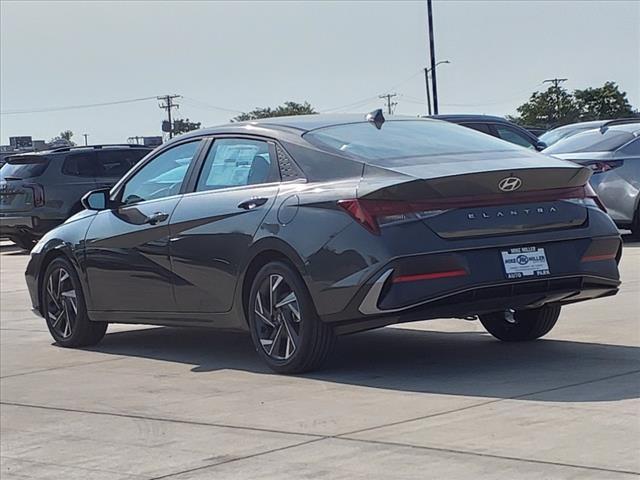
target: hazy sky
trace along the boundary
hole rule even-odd
[[[415,114],[425,113],[423,68],[428,62],[426,2],[253,2],[161,1],[125,2],[71,1],[15,2],[2,0],[0,34],[1,111],[32,110],[133,99],[171,93],[183,95],[178,115],[210,125],[226,122],[238,112],[260,106],[274,106],[287,100],[308,101],[318,110],[367,112],[382,105],[377,95],[388,92],[399,93],[396,113]],[[455,1],[433,0],[437,59],[452,62],[437,69],[442,112],[510,114],[547,78],[566,77],[568,89],[600,85],[609,80],[617,81],[635,107],[640,106],[640,1]],[[8,143],[8,136],[27,135],[47,140],[65,128],[73,131],[77,142],[87,132],[91,142],[124,142],[129,136],[159,134],[164,113],[153,99],[136,103],[52,112],[1,116],[1,143]]]

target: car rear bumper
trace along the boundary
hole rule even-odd
[[[63,220],[44,220],[37,217],[25,215],[16,215],[0,214],[0,236],[5,237],[24,234],[29,234],[38,237],[42,236],[48,231],[62,223]]]
[[[617,294],[620,282],[617,264],[621,255],[622,242],[619,236],[607,236],[521,245],[514,242],[513,247],[528,246],[543,248],[547,258],[549,270],[548,274],[508,279],[501,253],[510,247],[480,248],[449,252],[406,256],[393,259],[377,270],[358,290],[345,310],[336,314],[323,316],[323,320],[333,323],[338,333],[347,333],[395,323],[449,317],[464,317],[511,308],[516,309],[536,308],[549,303],[566,304]]]
[[[31,216],[6,216],[0,215],[0,229],[4,230],[5,229],[33,228],[33,220]]]

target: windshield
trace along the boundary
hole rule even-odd
[[[389,159],[396,158],[497,151],[520,150],[520,147],[474,130],[443,121],[411,120],[386,121],[379,130],[372,124],[367,122],[326,127],[308,132],[303,136],[310,142],[321,147],[351,156],[369,159]]]
[[[549,131],[540,136],[539,139],[543,142],[548,146],[550,146],[562,139],[580,131],[581,130],[563,129],[557,129],[555,130]]]
[[[571,136],[560,141],[543,151],[547,154],[556,154],[586,152],[602,152],[613,151],[633,139],[634,135],[627,131],[608,129],[603,133],[598,129],[594,129]]]
[[[5,163],[0,170],[0,179],[4,180],[33,178],[42,175],[48,164],[48,160],[44,157],[37,157],[37,161],[31,160],[32,161],[22,160],[19,162],[15,159],[9,163]]]

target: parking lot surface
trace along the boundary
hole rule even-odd
[[[247,335],[204,330],[113,325],[102,343],[91,349],[71,350],[54,346],[43,320],[32,314],[23,275],[28,256],[7,242],[0,242],[1,301],[1,471],[1,479],[284,479],[565,478],[634,478],[640,473],[640,243],[626,242],[621,268],[623,287],[618,296],[565,307],[557,327],[543,340],[525,344],[505,344],[492,339],[477,321],[451,320],[419,322],[341,338],[331,363],[321,372],[299,376],[278,376],[262,366]]]

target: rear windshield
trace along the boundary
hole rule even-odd
[[[312,144],[347,155],[365,159],[385,159],[439,155],[498,151],[519,150],[523,148],[471,129],[443,121],[427,120],[396,120],[385,122],[379,131],[373,124],[366,122],[320,128],[307,133],[303,136]]]
[[[543,151],[546,154],[556,154],[586,152],[601,152],[614,151],[634,138],[633,134],[627,131],[607,129],[603,134],[599,129],[596,129],[574,135],[559,141]]]
[[[37,157],[29,157],[22,159],[11,159],[0,168],[0,178],[4,180],[34,178],[43,174],[48,164],[48,158],[39,156]]]

